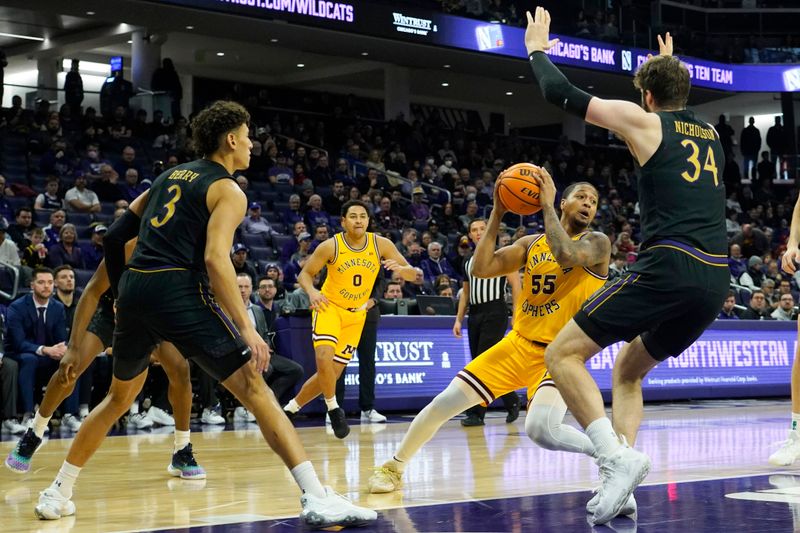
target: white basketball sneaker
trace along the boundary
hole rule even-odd
[[[65,497],[57,490],[49,488],[40,493],[39,501],[34,510],[37,517],[42,520],[55,520],[75,514],[76,509],[74,503]]]
[[[360,419],[362,423],[385,423],[388,418],[374,409],[369,409],[371,410],[362,411]]]
[[[61,428],[66,429],[73,432],[77,432],[80,428],[81,422],[75,415],[67,413],[63,416],[61,420]]]
[[[154,424],[153,420],[147,417],[145,413],[137,413],[128,415],[128,428],[143,429],[151,428]]]
[[[379,467],[375,467],[375,471],[368,481],[369,492],[373,494],[389,493],[397,490],[402,487],[402,475],[396,468],[392,461],[388,461]]]
[[[623,437],[622,445],[612,454],[606,457],[600,457],[598,461],[602,482],[596,507],[592,519],[595,525],[604,524],[619,515],[633,491],[649,473],[650,461],[646,455],[628,446]]]
[[[225,418],[221,416],[217,410],[213,408],[205,408],[202,413],[201,418],[201,423],[208,425],[224,425],[226,422]]]
[[[362,526],[377,520],[377,512],[373,510],[356,506],[345,497],[336,493],[331,487],[325,486],[326,497],[320,498],[308,493],[304,493],[300,500],[303,508],[299,519],[306,525],[313,528],[325,528],[337,526],[347,527]]]
[[[618,516],[629,516],[635,514],[638,509],[637,503],[632,493],[621,509]],[[600,490],[599,487],[594,490],[594,496],[586,503],[586,512],[589,514],[594,514],[600,497]]]
[[[254,422],[256,421],[255,416],[242,406],[240,406],[235,408],[234,413],[234,422],[247,423]]]
[[[153,422],[162,426],[174,426],[175,422],[174,417],[164,410],[155,406],[151,406],[147,412],[146,417]]]
[[[794,463],[800,456],[800,434],[795,430],[790,430],[786,441],[784,441],[779,449],[769,456],[768,462],[776,466],[788,466]]]

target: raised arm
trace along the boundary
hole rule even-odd
[[[524,237],[509,245],[496,250],[497,235],[502,218],[507,211],[500,201],[497,187],[495,184],[493,208],[487,223],[487,227],[474,252],[472,266],[472,275],[479,278],[493,278],[518,272],[525,264],[527,248],[533,237]]]
[[[540,199],[544,218],[545,232],[553,256],[562,268],[581,266],[588,268],[596,267],[598,274],[604,274],[607,270],[610,259],[611,245],[609,238],[605,234],[598,232],[591,232],[585,237],[576,241],[569,236],[560,221],[554,205],[556,189],[552,179],[545,169],[541,169],[541,174],[535,177],[540,186]]]
[[[654,136],[658,138],[653,151],[657,148],[661,134],[658,117],[634,103],[620,100],[606,100],[595,97],[576,87],[555,67],[544,52],[557,44],[559,39],[549,40],[550,13],[542,7],[537,7],[534,16],[527,12],[528,25],[525,36],[525,42],[532,70],[544,97],[548,102],[590,123],[610,130],[626,140],[638,146],[645,144],[649,147],[655,141],[648,136]],[[636,155],[641,164],[653,155],[637,148]],[[668,37],[671,53],[671,37]]]

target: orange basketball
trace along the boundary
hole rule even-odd
[[[540,187],[533,177],[539,175],[540,168],[530,163],[519,163],[510,167],[503,172],[497,182],[498,192],[500,200],[509,211],[522,215],[528,215],[533,214],[541,210],[540,197]]]

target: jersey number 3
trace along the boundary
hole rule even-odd
[[[165,224],[175,215],[175,206],[180,199],[182,194],[181,186],[175,185],[171,185],[167,190],[172,196],[169,201],[164,204],[162,208],[163,216],[159,218],[158,216],[153,217],[150,219],[150,223],[153,227],[158,228],[162,227]]]
[[[699,180],[701,169],[701,165],[698,158],[700,150],[697,144],[693,140],[685,139],[680,143],[684,147],[689,147],[692,151],[691,155],[687,158],[687,162],[692,165],[692,174],[684,170],[681,174],[682,178],[691,183]],[[702,169],[711,172],[713,176],[715,186],[719,186],[718,172],[712,148],[708,146],[707,151]]]

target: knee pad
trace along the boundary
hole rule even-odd
[[[553,429],[562,423],[563,415],[554,421],[555,415],[553,406],[549,405],[531,405],[525,421],[525,428],[526,432],[533,442],[543,448],[552,450],[559,449],[558,444],[554,436]]]

